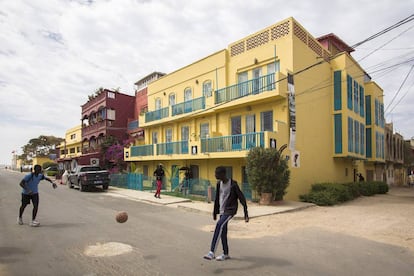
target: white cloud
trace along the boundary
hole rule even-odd
[[[27,1],[17,0],[0,2],[0,84],[0,115],[4,118],[0,123],[4,133],[1,140],[0,163],[10,163],[12,150],[18,150],[32,138],[45,134],[63,137],[66,130],[80,123],[81,105],[86,102],[87,96],[100,87],[121,88],[121,92],[132,95],[134,82],[154,71],[171,72],[224,48],[232,42],[291,16],[295,17],[310,33],[316,37],[332,32],[351,45],[385,28],[410,15],[414,1],[370,0],[356,1],[270,1],[260,0],[247,2],[242,0],[226,1],[214,0],[186,1],[182,0],[166,1],[112,0],[55,0]],[[384,67],[398,59],[402,61],[414,56],[413,34],[411,30],[361,62],[366,69],[387,60],[380,68]],[[394,127],[407,138],[414,136],[411,111],[414,97],[412,92],[408,92],[404,99],[387,119],[394,121]],[[386,74],[378,74],[377,82],[384,90],[386,105],[400,86],[412,63],[395,68]],[[358,48],[353,55],[358,60],[414,23],[410,23]],[[412,75],[400,95],[405,93],[414,79]]]

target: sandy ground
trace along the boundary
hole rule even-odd
[[[337,206],[329,207],[323,207],[317,206],[294,212],[285,213],[252,219],[248,224],[241,220],[234,220],[229,223],[229,238],[254,238],[266,236],[276,236],[296,229],[310,227],[319,227],[331,231],[364,238],[379,242],[400,246],[408,249],[414,252],[414,188],[400,188],[392,187],[387,195],[377,195],[370,197],[360,197],[355,200]],[[209,231],[213,231],[215,225],[210,225],[203,230]]]

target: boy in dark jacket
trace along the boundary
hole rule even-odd
[[[204,256],[205,259],[212,260],[215,256],[215,250],[217,246],[219,238],[221,238],[223,249],[223,254],[216,257],[216,260],[221,261],[228,259],[230,259],[227,238],[227,230],[228,222],[236,215],[238,207],[238,199],[244,208],[244,214],[245,222],[249,222],[246,200],[236,181],[226,178],[226,171],[225,167],[221,166],[216,168],[215,172],[215,176],[218,181],[217,183],[213,214],[213,218],[215,221],[219,213],[220,217],[216,225],[211,245],[210,252]]]

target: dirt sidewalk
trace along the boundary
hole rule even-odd
[[[252,219],[247,225],[244,221],[232,221],[229,225],[229,238],[253,238],[265,236],[276,236],[299,228],[314,227],[319,227],[331,231],[364,238],[376,241],[395,245],[407,248],[414,252],[414,188],[402,188],[392,187],[388,194],[369,197],[360,197],[355,200],[337,206],[329,207],[323,207],[317,206],[296,212],[286,213]],[[214,226],[209,225],[203,230],[211,231]]]

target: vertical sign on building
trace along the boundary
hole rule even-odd
[[[292,151],[296,150],[295,149],[296,127],[296,116],[295,97],[294,82],[293,75],[289,73],[288,74],[288,96],[289,116],[290,137],[289,145],[289,149]]]

